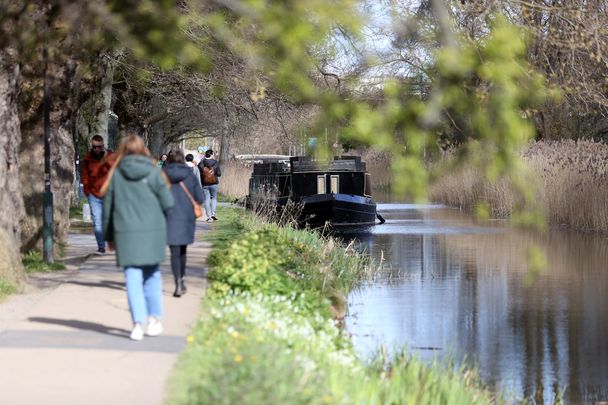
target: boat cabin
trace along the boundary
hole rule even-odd
[[[351,194],[371,197],[371,175],[366,172],[365,163],[357,156],[342,156],[328,162],[313,161],[305,157],[291,157],[288,161],[284,160],[266,161],[254,164],[253,171],[249,187],[249,194],[254,195],[263,190],[267,192],[273,189],[276,198],[320,194]]]

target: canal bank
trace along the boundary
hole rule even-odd
[[[357,356],[349,336],[338,326],[334,318],[341,314],[342,295],[351,290],[370,269],[365,258],[351,248],[346,249],[334,240],[320,237],[315,233],[284,228],[257,220],[242,212],[224,210],[210,235],[215,245],[209,260],[213,267],[209,274],[211,282],[209,293],[203,301],[204,312],[189,339],[188,347],[180,358],[170,383],[169,403],[215,403],[220,404],[243,403],[249,404],[268,403],[312,404],[331,403],[349,404],[430,403],[466,404],[491,402],[495,397],[479,386],[472,372],[438,365],[427,366],[405,354],[386,358],[379,355],[368,363]]]
[[[422,360],[451,359],[458,364],[471,364],[477,369],[484,383],[511,398],[528,398],[540,403],[551,403],[561,396],[568,403],[591,403],[608,400],[608,297],[605,293],[608,282],[608,238],[603,235],[561,229],[541,234],[510,228],[505,220],[477,221],[459,210],[435,205],[380,204],[378,208],[388,223],[375,227],[370,234],[350,236],[367,250],[372,258],[385,260],[384,272],[349,295],[349,316],[346,320],[346,329],[353,334],[356,350],[364,357],[370,356],[380,344],[390,349],[406,346]],[[545,271],[530,279],[525,250],[532,244],[538,246],[549,259]]]

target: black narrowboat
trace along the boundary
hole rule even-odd
[[[291,202],[300,207],[299,221],[303,226],[322,227],[328,223],[333,227],[358,227],[375,225],[377,216],[383,223],[382,218],[376,213],[376,205],[371,196],[371,178],[359,156],[341,156],[327,162],[315,161],[305,157],[289,157],[289,159],[267,159],[254,164],[252,175],[249,182],[249,194],[245,203],[249,209],[261,201],[281,209]]]

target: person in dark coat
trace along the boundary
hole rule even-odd
[[[148,336],[158,336],[162,331],[161,318],[163,310],[162,301],[162,282],[159,264],[164,260],[167,235],[165,213],[174,203],[168,184],[144,143],[143,139],[136,135],[128,135],[123,141],[116,154],[116,159],[101,190],[104,200],[104,233],[111,249],[115,248],[117,264],[124,268],[128,301],[133,323],[133,329],[130,336],[132,340],[141,340],[143,336],[142,326],[147,316]]]
[[[219,177],[221,176],[221,169],[218,162],[215,158],[213,151],[210,149],[206,151],[204,159],[198,164],[201,174],[201,181],[203,188],[203,192],[205,197],[204,204],[207,220],[208,223],[219,219],[216,217],[217,193],[219,181]],[[211,181],[205,181],[205,168],[209,168],[212,170],[214,179]]]
[[[194,240],[195,226],[196,219],[191,198],[198,204],[202,204],[204,198],[201,186],[190,167],[186,164],[183,152],[179,150],[172,150],[168,155],[167,162],[163,169],[171,184],[171,189],[175,202],[174,206],[167,211],[167,243],[170,248],[172,269],[175,280],[175,289],[174,296],[179,297],[186,292],[185,278],[186,272],[186,255],[187,245],[192,244]],[[188,190],[189,196],[183,188],[181,184]]]

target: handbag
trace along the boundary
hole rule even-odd
[[[203,212],[201,207],[194,199],[191,194],[188,190],[183,182],[184,181],[180,181],[180,185],[190,200],[191,201],[194,212],[195,218],[199,218],[203,216]]]

